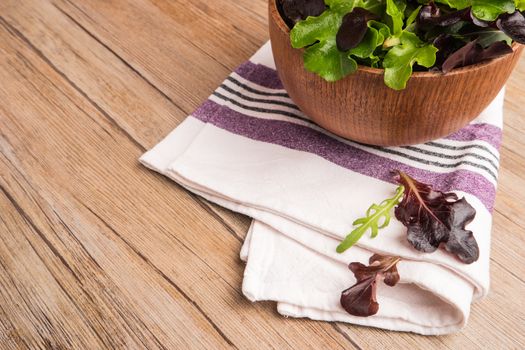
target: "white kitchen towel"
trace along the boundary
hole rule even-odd
[[[443,334],[460,330],[467,322],[471,301],[484,296],[488,292],[491,214],[495,196],[499,158],[498,149],[501,138],[503,91],[474,122],[448,137],[421,145],[402,147],[375,147],[344,140],[315,125],[290,101],[278,78],[268,43],[249,60],[234,71],[206,102],[141,159],[142,164],[171,178],[191,191],[232,210],[251,216],[254,220],[241,251],[241,258],[247,261],[242,290],[249,300],[273,300],[278,302],[278,311],[284,315],[330,321],[339,321],[424,334]],[[340,255],[334,251],[338,243],[352,228],[352,222],[363,215],[371,204],[392,196],[396,188],[391,173],[396,168],[443,191],[453,191],[466,198],[476,208],[477,216],[467,228],[473,231],[480,249],[480,259],[467,266],[442,250],[429,254],[418,252],[407,243],[405,227],[395,220],[374,239],[365,236],[353,247]],[[365,263],[374,252],[404,257],[398,265],[402,281],[393,288],[378,284],[379,313],[367,318],[348,315],[339,304],[340,293],[356,281],[346,266],[355,260]]]

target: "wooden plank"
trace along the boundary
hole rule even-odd
[[[525,213],[518,205],[524,198],[521,175],[525,160],[515,150],[522,145],[520,111],[524,65],[523,61],[509,84],[506,109],[506,138],[502,154],[503,166],[495,218],[493,291],[489,298],[475,306],[469,327],[459,335],[437,338],[429,338],[408,334],[393,334],[379,330],[343,325],[332,327],[316,323],[291,320],[283,321],[270,311],[271,304],[251,306],[238,295],[242,266],[237,259],[238,239],[227,234],[243,235],[248,225],[248,219],[217,208],[218,217],[196,204],[180,212],[171,207],[175,198],[184,206],[193,199],[177,187],[158,176],[141,172],[134,162],[142,147],[150,147],[204,99],[233,67],[244,60],[266,37],[264,1],[254,1],[255,10],[248,11],[251,1],[229,2],[196,1],[182,9],[177,2],[151,1],[109,2],[89,1],[81,2],[55,1],[56,8],[45,1],[5,1],[0,4],[0,12],[56,69],[55,73],[47,68],[45,74],[67,98],[61,97],[56,101],[67,102],[67,116],[80,114],[80,110],[89,109],[87,116],[77,117],[85,125],[101,125],[91,130],[102,145],[81,144],[87,149],[77,147],[63,152],[46,149],[35,151],[43,143],[34,141],[30,150],[26,149],[22,137],[39,135],[40,128],[31,123],[31,130],[24,125],[11,131],[9,135],[0,137],[10,147],[17,146],[8,159],[12,160],[30,155],[52,157],[86,153],[92,156],[86,165],[69,159],[67,177],[56,171],[48,172],[47,168],[66,164],[56,160],[25,160],[9,171],[20,170],[35,183],[33,192],[24,187],[32,196],[43,195],[41,207],[58,207],[61,220],[76,228],[75,235],[82,235],[83,226],[77,223],[79,216],[93,228],[89,235],[103,235],[118,241],[112,230],[122,235],[133,248],[126,248],[131,258],[142,254],[152,265],[155,272],[174,280],[204,311],[236,345],[303,346],[311,340],[315,346],[331,346],[348,343],[341,333],[363,348],[394,346],[473,348],[490,344],[512,348],[523,341],[522,311],[521,301],[507,296],[523,294],[523,272],[514,266],[521,266],[523,237],[519,219]],[[175,219],[162,218],[155,224],[131,219],[131,225],[141,227],[137,233],[129,232],[129,217],[125,210],[156,218],[148,206],[157,205],[150,199],[138,205],[126,195],[119,178],[109,177],[109,183],[93,195],[97,175],[105,174],[103,167],[131,173],[125,178],[135,184],[142,176],[150,179],[145,188],[155,193],[165,215],[180,216]],[[183,265],[175,269],[170,259],[174,254],[165,250],[174,240],[183,257],[184,266],[198,266],[197,275],[203,278],[212,274],[212,278],[200,283],[185,275]],[[43,129],[60,140],[55,146],[75,144],[56,117],[53,124]],[[245,35],[233,50],[200,38],[220,30],[220,41]],[[42,111],[40,105],[57,104],[46,99],[58,95],[47,91],[34,108],[45,118],[61,109],[61,105]],[[196,242],[186,231],[217,232],[218,238],[211,244]],[[215,284],[219,286],[217,294],[223,299],[218,312],[209,296],[200,296],[198,292]],[[20,114],[20,100],[1,110],[1,114],[11,114],[9,124]],[[105,155],[104,147],[117,150],[119,162],[111,158],[96,166],[98,158]],[[184,244],[193,252],[212,252],[202,261],[188,259]],[[117,187],[126,200],[122,203],[112,199],[111,185]],[[195,75],[186,73],[189,60],[201,66]],[[81,242],[90,242],[91,251],[99,249],[101,243],[82,236]],[[78,188],[70,185],[63,189],[56,185],[73,179],[82,185]],[[237,319],[253,318],[245,329],[238,329]],[[85,178],[73,174],[75,167],[86,170],[89,175]],[[246,32],[232,26],[248,17],[242,28],[252,29]],[[111,277],[117,287],[128,282],[116,278],[113,271]],[[187,18],[209,14],[209,22]],[[152,194],[144,190],[133,198],[145,199]],[[158,45],[159,37],[173,39],[166,45]],[[21,66],[19,74],[27,75],[28,66]],[[38,67],[46,65],[31,53]],[[175,237],[165,227],[177,227]],[[228,18],[222,18],[221,7],[227,9]],[[29,85],[34,79],[30,75],[22,81]],[[242,339],[254,331],[253,341]],[[150,237],[155,243],[145,241],[143,237]],[[140,38],[129,36],[140,31]],[[38,84],[29,91],[41,90]],[[284,339],[277,336],[281,329]]]
[[[353,347],[344,336],[336,332],[331,325],[308,321],[288,322],[271,311],[273,304],[258,304],[253,306],[239,294],[243,267],[238,257],[240,242],[206,211],[185,191],[139,165],[136,160],[142,151],[123,130],[108,122],[106,116],[60,74],[7,22],[1,20],[0,79],[7,84],[0,86],[2,136],[3,171],[22,177],[19,191],[13,181],[3,186],[13,192],[12,197],[33,221],[61,262],[81,277],[76,290],[88,284],[80,290],[94,300],[92,304],[80,303],[82,295],[78,296],[82,311],[88,313],[88,306],[104,305],[101,315],[114,325],[106,330],[107,334],[122,333],[122,343],[132,346],[133,342],[144,341],[153,348],[162,344],[169,348],[187,347],[220,348],[233,344],[240,347],[266,346],[284,348]],[[64,267],[56,267],[56,278],[69,277]],[[195,232],[202,232],[205,239],[195,239]],[[315,338],[304,339],[301,334],[316,334]],[[39,207],[30,199],[39,198]],[[94,316],[89,322],[99,322]],[[35,243],[36,249],[43,245]]]

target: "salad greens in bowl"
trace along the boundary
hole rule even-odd
[[[384,69],[384,81],[387,86],[396,90],[404,89],[413,71],[439,71],[446,73],[455,68],[470,65],[513,52],[511,46],[513,41],[525,44],[525,17],[521,11],[525,11],[525,0],[426,0],[277,0],[280,14],[291,29],[290,41],[293,48],[304,48],[304,67],[328,81],[337,81],[356,71],[359,65]]]
[[[437,2],[423,0],[269,0],[269,28],[272,50],[276,68],[283,85],[290,97],[306,116],[325,129],[341,137],[372,145],[391,146],[415,144],[446,136],[459,130],[479,115],[499,93],[516,65],[523,50],[525,39],[524,0],[441,0]]]

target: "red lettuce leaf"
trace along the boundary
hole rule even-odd
[[[349,269],[353,272],[357,282],[354,285],[342,292],[340,301],[343,308],[351,315],[364,317],[373,315],[377,313],[379,309],[376,297],[377,282],[383,278],[384,283],[390,286],[394,286],[399,280],[399,276],[396,265],[400,258],[392,256],[383,256],[375,253],[369,260],[369,267],[357,262],[353,262],[349,265]]]
[[[466,44],[461,48],[450,55],[446,59],[443,63],[442,68],[443,73],[447,73],[456,68],[474,64],[486,60],[494,58],[511,53],[513,52],[511,47],[506,42],[500,41],[496,42],[485,48],[478,44],[477,39]]]
[[[449,252],[455,255],[458,259],[467,264],[474,263],[479,257],[479,249],[472,232],[464,228],[474,219],[476,211],[464,198],[460,199],[453,193],[445,193],[435,190],[429,185],[421,183],[402,172],[398,172],[397,181],[405,187],[405,193],[403,199],[395,209],[396,218],[408,229],[407,238],[410,244],[418,250],[425,252],[433,252],[442,245]]]
[[[319,16],[325,11],[326,7],[324,0],[278,0],[277,4],[283,18],[291,29],[294,25],[294,24],[300,21],[305,19],[309,16]]]
[[[336,42],[338,50],[344,52],[356,47],[361,43],[368,29],[367,22],[373,19],[377,19],[377,16],[370,12],[362,8],[357,7],[343,17],[342,23],[336,35]]]
[[[500,15],[496,23],[497,27],[506,34],[513,40],[521,44],[525,44],[525,17],[521,12],[517,11],[512,14],[506,14]]]
[[[446,13],[442,13],[440,9],[434,2],[430,2],[429,4],[422,7],[417,17],[417,24],[422,28],[427,28],[432,26],[447,27],[459,22],[460,21],[471,21],[470,12],[470,7],[462,10]]]

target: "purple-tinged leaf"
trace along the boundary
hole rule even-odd
[[[467,264],[474,263],[479,257],[479,249],[472,232],[465,229],[465,226],[473,220],[476,214],[475,210],[464,198],[460,199],[453,193],[445,193],[435,190],[429,185],[421,183],[399,171],[397,181],[405,187],[405,196],[395,210],[396,218],[408,229],[407,238],[413,247],[424,252],[433,252],[442,245],[449,252],[455,255],[458,259]]]
[[[434,68],[435,71],[441,71],[442,65],[448,56],[452,54],[456,49],[457,45],[457,41],[452,35],[446,34],[441,34],[433,40],[433,45],[439,50],[436,54],[436,62]]]
[[[471,10],[469,14],[471,22],[474,24],[479,27],[481,27],[485,28],[490,26],[494,23],[493,22],[489,22],[479,19],[471,13],[473,12]]]
[[[504,14],[500,16],[496,22],[497,27],[506,34],[513,40],[521,44],[525,44],[525,17],[521,12],[517,11],[512,14]]]
[[[278,0],[278,6],[281,11],[283,18],[290,28],[296,23],[307,18],[309,16],[318,16],[324,12],[326,8],[326,6],[323,0]]]
[[[357,7],[343,17],[342,23],[336,35],[336,42],[338,50],[344,52],[356,47],[361,43],[368,29],[367,22],[370,20],[375,19],[378,17],[367,10]]]
[[[485,48],[484,48],[475,40],[466,44],[461,48],[450,55],[448,57],[443,63],[442,70],[445,74],[456,68],[470,65],[508,54],[513,52],[511,47],[507,43],[502,41],[496,42]]]
[[[349,268],[354,274],[356,281],[354,285],[342,292],[340,301],[343,308],[351,315],[365,317],[373,315],[377,313],[379,309],[376,296],[377,282],[383,278],[384,283],[390,286],[394,286],[400,280],[396,265],[400,261],[400,257],[390,256],[383,256],[375,253],[369,260],[369,266],[356,262],[349,263]]]
[[[430,2],[429,4],[422,7],[418,15],[417,20],[417,24],[422,28],[427,28],[432,26],[447,27],[459,22],[459,21],[470,20],[470,8],[465,9],[444,14],[442,14],[438,6],[434,2]]]

